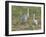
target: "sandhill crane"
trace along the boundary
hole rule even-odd
[[[37,25],[38,24],[38,20],[36,19],[35,18],[35,14],[33,14],[33,23]]]
[[[27,21],[27,20],[29,16],[29,7],[27,10],[27,14],[23,13],[25,14],[21,15],[20,19],[22,23],[28,22]]]

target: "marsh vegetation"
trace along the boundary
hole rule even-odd
[[[12,9],[12,31],[16,31],[25,30],[36,30],[41,29],[41,7],[34,7],[30,6],[32,7],[22,6],[14,6],[13,4]],[[23,14],[27,14],[27,8],[29,8],[29,17],[25,23],[21,23],[20,15],[21,17]],[[35,19],[37,19],[38,23],[37,25],[32,22],[33,18],[33,14],[35,13]]]

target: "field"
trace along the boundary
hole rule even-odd
[[[24,30],[22,31],[27,30],[36,30],[41,29],[41,7],[37,7],[31,6],[32,7],[22,6],[14,6],[13,4],[12,9],[12,31],[17,31]],[[29,17],[26,23],[21,23],[20,16],[27,13],[27,9],[29,8]],[[35,12],[35,18],[37,19],[38,23],[37,25],[32,23],[33,15]]]

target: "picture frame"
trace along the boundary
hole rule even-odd
[[[41,34],[45,34],[45,3],[41,3],[33,2],[28,2],[16,1],[5,1],[5,36],[15,36],[24,35],[28,35]],[[29,18],[28,17],[26,17],[28,14],[29,17],[30,18],[28,20],[25,24],[26,19],[25,18]],[[17,20],[19,20],[20,17],[20,21],[18,23]],[[22,22],[23,23],[20,22],[21,20]],[[37,24],[38,21],[39,24]],[[29,11],[29,14],[28,13]],[[24,16],[24,15],[25,15],[26,16]],[[21,18],[21,16],[22,16],[22,17]],[[36,18],[37,19],[35,19],[35,18]],[[35,21],[36,20],[36,23]],[[39,22],[39,20],[40,20],[40,21]],[[29,24],[28,25],[28,23],[29,23]],[[14,26],[15,26],[15,27],[14,28]]]

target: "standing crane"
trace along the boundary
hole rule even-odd
[[[20,18],[21,22],[23,23],[27,22],[27,20],[29,17],[29,7],[27,10],[27,14],[24,13]]]
[[[33,14],[33,23],[37,25],[38,24],[38,20],[36,19],[35,18],[35,14]]]

